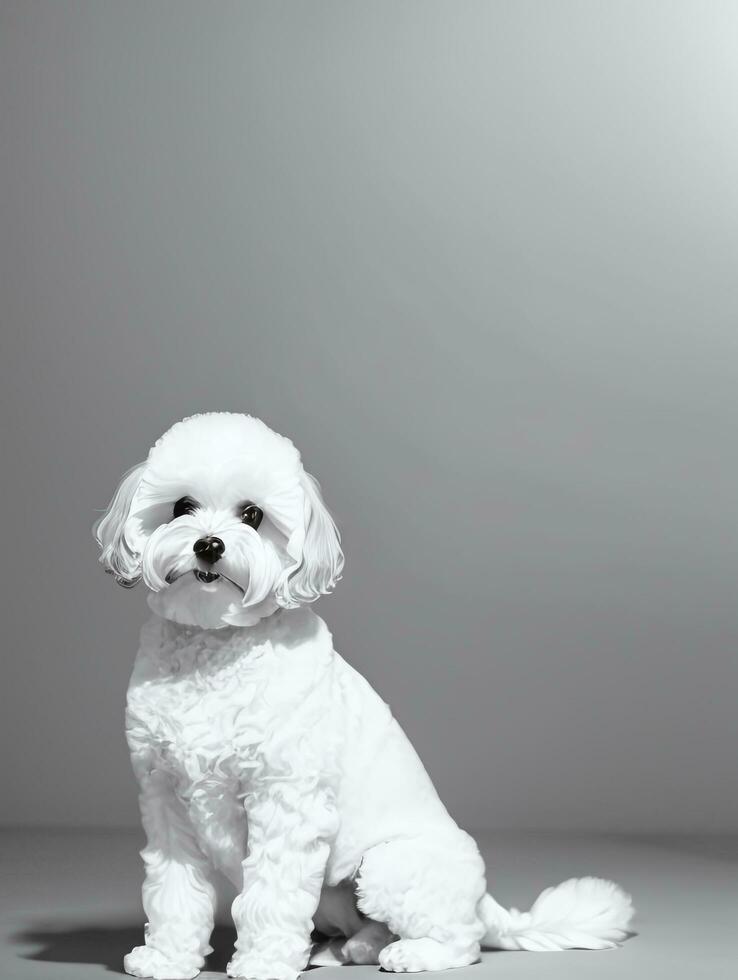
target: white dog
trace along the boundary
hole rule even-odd
[[[124,587],[144,580],[154,615],[144,627],[127,699],[127,731],[145,830],[143,904],[148,918],[144,942],[125,957],[125,971],[138,977],[195,978],[209,951],[216,896],[212,869],[223,871],[240,892],[231,907],[237,930],[236,951],[228,966],[228,976],[268,980],[292,980],[311,963],[376,963],[394,972],[436,970],[469,965],[479,958],[480,946],[540,950],[611,947],[625,938],[632,911],[629,897],[612,883],[592,878],[573,879],[543,893],[529,914],[504,910],[486,892],[484,865],[474,841],[449,817],[416,753],[387,706],[364,679],[335,652],[327,626],[307,606],[335,585],[343,565],[339,533],[294,445],[254,417],[228,413],[195,415],[173,426],[153,447],[146,461],[128,472],[95,530],[103,564]],[[321,947],[313,946],[314,930],[325,938]]]

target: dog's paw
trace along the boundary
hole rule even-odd
[[[227,976],[241,980],[295,980],[299,975],[300,971],[295,969],[288,964],[277,960],[268,959],[248,953],[236,953],[227,966]]]
[[[345,961],[359,965],[375,965],[379,963],[379,954],[391,941],[392,935],[385,923],[375,922],[370,922],[365,925],[352,937],[345,942],[341,950],[342,955]]]
[[[309,966],[314,967],[330,967],[346,965],[347,960],[343,953],[343,940],[339,938],[318,943],[314,945],[311,951],[309,959]]]
[[[417,939],[402,939],[388,945],[379,954],[379,963],[382,969],[392,972],[418,972],[442,970],[465,966],[475,962],[478,957],[448,947],[430,938],[421,938]]]
[[[124,958],[124,969],[127,974],[142,978],[154,978],[154,980],[193,980],[200,972],[198,966],[194,965],[191,959],[184,957],[180,959],[170,959],[152,946],[136,946]]]

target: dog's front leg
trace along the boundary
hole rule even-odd
[[[244,800],[247,813],[249,854],[243,863],[243,890],[233,903],[232,911],[237,930],[236,952],[228,966],[228,976],[252,980],[292,980],[306,967],[311,947],[312,918],[317,908],[331,842],[337,830],[337,815],[331,792],[314,785],[305,786],[296,781],[277,781],[259,787]]]
[[[140,807],[147,843],[141,854],[145,867],[145,879],[142,890],[143,904],[148,920],[145,931],[145,945],[136,947],[124,958],[124,970],[133,976],[161,978],[193,978],[197,975],[211,949],[209,941],[213,926],[215,891],[210,878],[210,866],[198,845],[184,805],[175,793],[170,777],[156,770],[150,773],[140,773]]]

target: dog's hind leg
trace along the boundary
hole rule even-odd
[[[370,918],[384,923],[398,939],[383,947],[378,957],[381,968],[394,972],[417,972],[466,966],[478,960],[484,927],[478,912],[478,905],[485,892],[484,866],[474,841],[461,830],[434,838],[428,835],[389,841],[370,848],[363,857],[357,879],[357,903],[362,912]]]

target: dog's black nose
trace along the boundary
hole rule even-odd
[[[223,541],[219,537],[213,536],[208,536],[197,540],[193,546],[193,550],[198,558],[210,564],[217,562],[223,555],[225,548]]]

